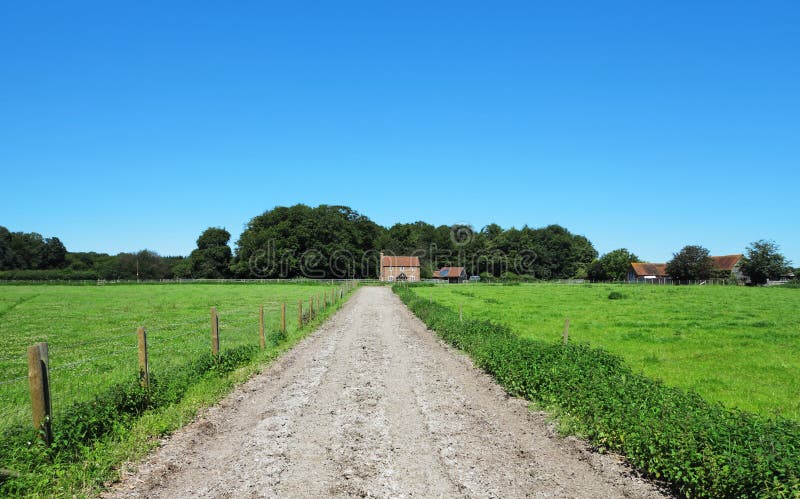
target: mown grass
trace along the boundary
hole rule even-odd
[[[143,454],[154,445],[155,438],[186,423],[200,407],[218,400],[235,383],[247,377],[307,333],[335,308],[330,308],[310,324],[298,329],[297,304],[300,299],[307,315],[309,297],[331,292],[333,286],[307,284],[193,285],[167,285],[61,286],[0,286],[0,383],[0,439],[0,467],[21,474],[0,484],[0,495],[83,495],[97,489],[100,483],[114,478],[117,466],[123,461]],[[50,448],[40,444],[31,430],[25,353],[28,345],[40,341],[49,342],[55,442]],[[153,387],[146,392],[139,387],[135,329],[140,325],[147,327]],[[210,306],[216,306],[220,316],[221,358],[213,359],[210,354]],[[260,305],[265,305],[267,348],[259,351],[258,315]],[[287,336],[278,335],[280,303],[287,302]]]
[[[769,416],[779,416],[800,420],[800,310],[800,293],[795,289],[722,286],[566,285],[542,284],[514,286],[472,285],[419,288],[418,293],[455,310],[462,305],[465,317],[483,319],[507,325],[516,333],[524,337],[546,341],[559,341],[563,333],[565,319],[570,318],[570,341],[597,346],[622,357],[635,371],[673,386],[694,390],[708,400],[720,402],[727,406]]]

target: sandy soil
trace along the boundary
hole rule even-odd
[[[208,410],[194,422],[165,440],[162,446],[110,488],[105,497],[310,497],[333,496],[386,497],[664,497],[654,485],[635,476],[617,456],[596,454],[581,440],[557,437],[545,414],[529,410],[525,401],[508,397],[485,373],[473,367],[469,359],[441,342],[385,287],[362,287],[332,319],[263,372],[244,384],[217,406]]]

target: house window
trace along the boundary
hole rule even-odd
[[[417,278],[413,275],[411,275],[409,280],[412,282],[414,282],[416,279]]]
[[[388,281],[391,282],[394,280],[394,277],[390,275],[388,278]]]

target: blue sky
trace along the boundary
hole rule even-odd
[[[223,225],[237,237],[249,219],[276,205],[346,204],[384,225],[422,220],[438,225],[465,221],[479,227],[494,222],[506,227],[557,223],[589,238],[601,253],[625,246],[649,261],[664,261],[685,244],[703,244],[714,254],[740,253],[751,240],[773,238],[796,265],[800,265],[799,203],[797,194],[800,166],[800,2],[372,2],[103,2],[4,2],[0,8],[0,166],[1,170],[0,226],[60,237],[69,250],[115,252],[148,248],[163,254],[189,254],[202,229]]]

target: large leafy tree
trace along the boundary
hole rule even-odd
[[[40,269],[45,246],[45,240],[39,233],[30,233],[16,232],[11,234],[11,239],[10,243],[12,256],[12,268],[25,270],[30,269]]]
[[[8,270],[13,268],[14,257],[11,244],[12,236],[10,232],[6,227],[0,226],[0,270]]]
[[[764,240],[760,240],[750,244],[746,249],[745,254],[739,265],[741,272],[750,278],[751,282],[758,285],[763,284],[769,279],[777,279],[786,274],[791,273],[790,262],[779,251],[779,247],[774,241]]]
[[[222,228],[212,227],[205,230],[199,237],[197,241],[197,249],[193,250],[188,259],[188,269],[192,277],[199,278],[224,278],[230,276],[230,266],[232,258],[232,252],[228,244],[231,236],[229,232]]]
[[[698,245],[687,245],[678,252],[674,254],[672,259],[666,264],[666,271],[671,277],[677,281],[707,279],[712,275],[713,269],[713,262],[707,249]]]
[[[56,269],[65,267],[68,263],[66,258],[67,252],[66,248],[60,240],[56,237],[55,237],[45,239],[41,254],[41,260],[39,264],[39,268],[44,269]]]
[[[345,206],[321,205],[315,208],[300,204],[289,207],[277,207],[252,219],[238,240],[236,257],[232,266],[235,275],[245,277],[288,277],[303,276],[316,278],[323,277],[376,277],[377,271],[379,244],[383,229],[368,218]]]
[[[631,264],[640,260],[637,256],[625,248],[620,248],[604,254],[600,259],[593,261],[588,270],[588,277],[593,280],[599,280],[604,281],[609,280],[620,281],[625,279]]]

